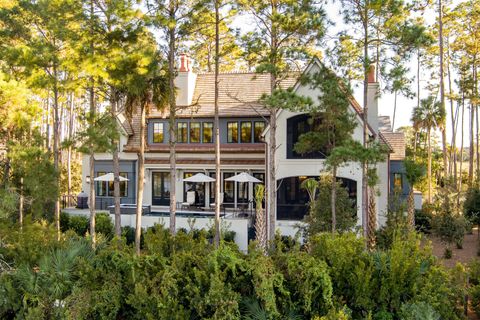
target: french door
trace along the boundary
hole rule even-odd
[[[170,205],[170,172],[152,172],[152,205]]]

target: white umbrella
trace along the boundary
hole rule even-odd
[[[236,175],[229,178],[225,179],[226,181],[245,182],[249,182],[258,183],[262,182],[262,181],[256,178],[245,172],[243,172],[241,173]]]
[[[112,173],[107,173],[107,174],[94,178],[94,181],[114,181],[114,174]],[[119,176],[119,181],[129,181],[129,179],[121,176]]]
[[[195,182],[199,183],[214,182],[215,180],[215,179],[206,175],[202,173],[198,173],[190,177],[183,179],[184,182]]]

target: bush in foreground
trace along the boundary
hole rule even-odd
[[[460,307],[462,298],[451,275],[438,265],[428,248],[422,248],[416,235],[394,239],[390,248],[382,251],[366,252],[362,239],[351,233],[339,235],[323,234],[312,237],[311,242],[303,247],[296,245],[287,247],[278,242],[275,249],[268,256],[251,246],[248,254],[240,252],[233,243],[223,242],[218,250],[214,250],[206,232],[180,232],[173,238],[164,227],[158,225],[144,232],[143,254],[135,257],[133,248],[124,241],[99,242],[95,251],[91,249],[86,240],[72,232],[65,233],[59,243],[52,237],[36,236],[49,234],[53,229],[47,225],[34,224],[25,227],[22,235],[16,230],[2,239],[3,246],[0,253],[13,269],[0,272],[0,318],[69,319],[258,319],[258,315],[266,319],[402,319],[414,319],[425,315],[434,319],[438,315],[443,319],[461,319]]]

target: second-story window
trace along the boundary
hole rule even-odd
[[[254,142],[257,143],[262,142],[262,134],[265,128],[265,122],[261,121],[255,121],[254,124]]]
[[[180,122],[178,123],[177,124],[177,142],[182,143],[188,143],[188,123],[186,122]]]
[[[200,123],[198,122],[191,122],[190,125],[190,143],[199,143],[200,141]]]
[[[228,122],[227,125],[227,142],[230,143],[238,143],[238,122]]]
[[[164,128],[163,123],[154,123],[153,126],[153,142],[156,143],[163,143],[164,141]]]
[[[240,135],[241,139],[241,143],[251,143],[252,141],[252,122],[241,122],[241,133]]]
[[[205,143],[213,143],[213,123],[211,122],[203,122],[203,137],[202,142]]]

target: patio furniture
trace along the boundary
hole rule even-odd
[[[219,193],[219,200],[220,206],[221,208],[223,204],[224,194],[224,193]],[[210,203],[210,207],[211,209],[215,209],[215,204],[216,206],[215,201],[214,203]]]
[[[187,193],[186,202],[183,202],[182,205],[182,209],[186,208],[190,208],[191,206],[195,204],[195,192],[193,191],[188,191]]]

